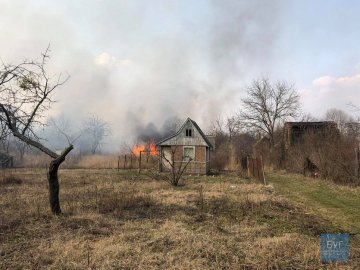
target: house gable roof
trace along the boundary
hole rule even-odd
[[[212,149],[213,149],[213,145],[212,144],[203,132],[195,121],[189,118],[187,118],[187,119],[184,123],[179,129],[176,133],[164,139],[157,143],[156,142],[156,146],[164,145],[164,143],[170,140],[175,137],[179,136],[187,124],[188,123],[190,122],[199,133],[200,135],[207,145],[209,147]]]

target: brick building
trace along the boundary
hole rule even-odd
[[[322,121],[320,122],[286,122],[284,125],[284,146],[285,150],[289,149],[292,146],[302,143],[304,138],[305,134],[317,134],[322,133],[326,137],[339,134],[339,131],[335,122],[329,121]]]

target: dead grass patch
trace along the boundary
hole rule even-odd
[[[174,188],[162,182],[152,180],[142,175],[135,176],[133,172],[110,170],[60,170],[61,185],[60,196],[64,214],[58,217],[51,216],[48,209],[46,176],[43,170],[18,170],[11,173],[24,181],[22,185],[0,186],[0,269],[267,269],[320,269],[324,266],[319,261],[319,233],[338,230],[329,221],[307,213],[302,207],[284,198],[277,196],[276,192],[237,177],[220,175],[216,177],[185,177],[185,186]],[[355,255],[360,249],[359,241],[354,239],[351,243],[351,262],[347,265],[351,269],[358,269],[360,258]],[[202,195],[198,190],[203,185]],[[337,269],[332,265],[325,265],[330,268]]]
[[[125,191],[121,192],[119,191],[115,191],[109,192],[99,191],[100,195],[96,206],[99,212],[103,214],[112,213],[116,215],[120,215],[129,210],[134,211],[145,208],[149,208],[151,206],[155,205],[155,201],[150,195],[142,193],[138,193],[133,191]]]
[[[302,267],[291,267],[291,269],[309,269],[317,265],[320,266],[319,261],[320,260],[318,244],[309,237],[297,234],[289,234],[287,233],[283,235],[275,237],[262,237],[258,238],[251,244],[247,248],[248,251],[246,255],[245,264],[260,269],[289,269],[288,265],[298,266]]]
[[[20,185],[24,182],[23,181],[21,178],[11,175],[2,175],[4,176],[0,176],[0,185],[4,186],[13,185]]]

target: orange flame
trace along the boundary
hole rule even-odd
[[[158,153],[158,152],[154,143],[150,143],[147,148],[145,145],[134,144],[132,151],[135,156],[140,156],[141,151],[142,152],[146,152],[150,155],[152,156],[156,156]]]
[[[151,143],[149,146],[150,155],[154,156],[158,154],[158,150],[157,152],[155,144]]]
[[[143,145],[139,145],[135,144],[133,147],[133,154],[136,156],[140,156],[140,152],[145,151],[145,146]]]

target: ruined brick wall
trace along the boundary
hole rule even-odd
[[[325,137],[335,135],[339,133],[336,122],[326,121],[321,122],[285,122],[283,130],[283,140],[284,146],[286,150],[292,146],[298,143],[302,143],[305,134],[310,134],[323,133]]]

